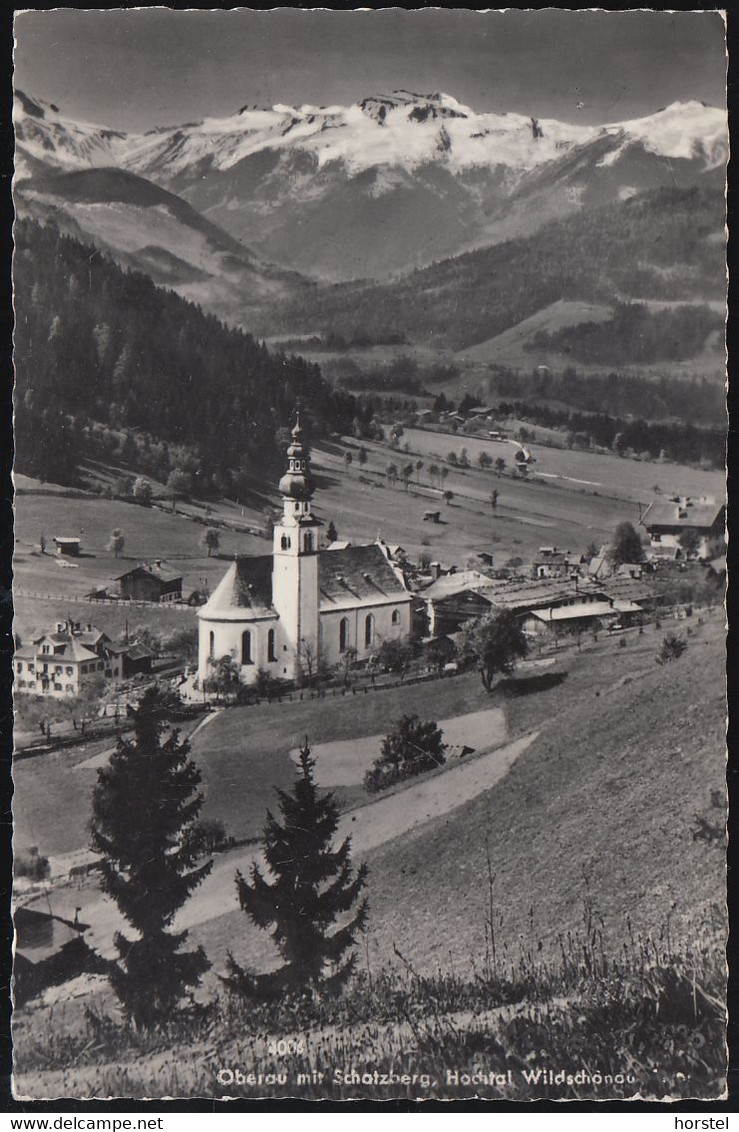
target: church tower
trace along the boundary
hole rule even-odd
[[[288,467],[278,486],[283,499],[283,517],[274,527],[272,591],[273,606],[279,615],[283,640],[287,645],[291,660],[290,675],[296,677],[301,669],[316,668],[319,644],[319,610],[318,559],[320,521],[313,516],[311,509],[314,487],[298,412],[287,451]]]

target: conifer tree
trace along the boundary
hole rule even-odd
[[[366,882],[367,868],[363,863],[355,873],[350,859],[350,838],[346,838],[337,849],[331,844],[339,823],[339,812],[332,793],[321,796],[314,779],[315,764],[306,740],[300,752],[298,776],[291,794],[277,790],[282,818],[281,822],[268,810],[263,836],[263,855],[273,879],[268,879],[256,863],[252,865],[250,883],[237,871],[236,884],[241,907],[259,928],[272,928],[271,936],[286,964],[276,975],[254,980],[229,956],[232,986],[248,993],[266,993],[319,987],[330,990],[340,990],[354,969],[356,957],[352,949],[358,932],[366,925],[369,901],[365,898],[356,906]],[[331,933],[330,929],[340,920],[345,921]]]
[[[176,730],[163,740],[164,714],[169,701],[157,688],[146,691],[136,711],[133,741],[121,738],[108,766],[99,770],[92,801],[92,847],[102,856],[102,886],[137,934],[130,938],[118,931],[114,941],[120,958],[112,967],[110,980],[128,1018],[140,1027],[150,1028],[169,1016],[189,988],[196,987],[210,965],[201,946],[190,952],[180,950],[189,933],[169,931],[179,909],[211,870],[212,861],[198,863],[194,833],[203,798],[196,790],[201,780],[200,771],[190,759],[188,741],[181,741]]]

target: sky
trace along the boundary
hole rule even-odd
[[[26,93],[55,103],[66,116],[135,131],[233,113],[246,104],[349,104],[365,96],[401,88],[424,94],[442,90],[478,111],[509,111],[591,125],[647,115],[674,101],[698,100],[725,106],[724,24],[717,12],[509,10],[483,12],[448,9],[352,11],[300,10],[296,9],[188,11],[149,9],[86,11],[66,9],[21,12],[16,16],[15,84]]]

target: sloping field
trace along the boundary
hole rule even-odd
[[[594,924],[619,945],[631,929],[635,934],[669,928],[676,938],[704,916],[725,916],[725,873],[723,844],[693,838],[696,812],[720,829],[725,821],[723,805],[713,805],[712,790],[723,799],[725,783],[723,632],[719,614],[695,632],[682,659],[662,668],[653,659],[666,628],[646,630],[643,637],[630,636],[625,649],[608,640],[571,659],[567,679],[547,690],[515,695],[513,682],[490,697],[505,703],[510,735],[536,729],[540,734],[516,760],[505,777],[459,809],[440,816],[411,834],[365,854],[370,868],[369,956],[375,965],[392,959],[395,943],[419,970],[454,969],[466,973],[485,959],[484,923],[490,904],[486,857],[488,845],[494,882],[492,896],[499,954],[517,955],[522,947],[549,956],[557,954],[559,935],[582,928],[589,909]],[[267,954],[243,913],[233,913],[193,929],[218,967],[229,948],[244,963]]]
[[[455,356],[459,362],[494,363],[504,366],[529,370],[535,364],[561,365],[563,360],[560,354],[543,351],[532,352],[523,349],[538,331],[555,332],[566,327],[586,322],[599,322],[608,320],[611,315],[611,308],[603,304],[592,304],[580,301],[559,300],[498,335],[458,352]]]

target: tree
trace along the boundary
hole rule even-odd
[[[218,551],[220,547],[220,535],[217,529],[209,528],[203,534],[201,541],[201,545],[207,549],[208,557],[211,557],[212,553]]]
[[[454,495],[453,491],[448,489],[443,492],[443,497],[447,505],[451,505]]]
[[[125,537],[120,528],[114,528],[111,533],[107,549],[113,552],[116,560],[125,548]]]
[[[365,776],[365,787],[373,793],[387,788],[397,782],[443,765],[445,761],[443,734],[435,721],[421,721],[417,714],[405,714],[394,724],[393,729],[383,740],[381,753]]]
[[[72,700],[66,701],[73,719],[73,726],[78,715],[80,720],[80,729],[83,734],[87,725],[98,718],[102,698],[106,688],[106,682],[103,675],[95,675],[82,685],[78,696]]]
[[[689,527],[682,531],[678,538],[678,542],[688,558],[696,556],[700,548],[702,541],[701,537],[698,531],[694,528]]]
[[[393,463],[389,463],[386,468],[385,474],[390,484],[394,486],[398,479],[398,470],[397,465]]]
[[[367,449],[363,446],[358,449],[358,461],[361,467],[367,463],[368,457]]]
[[[328,525],[326,533],[326,537],[329,544],[335,542],[338,538],[338,532],[334,522],[331,520]]]
[[[353,460],[353,456],[351,451],[347,450],[344,454],[344,463],[347,468],[352,465]]]
[[[252,864],[250,881],[237,871],[236,886],[241,908],[260,929],[272,928],[271,935],[286,965],[275,975],[260,979],[252,977],[229,956],[229,968],[233,987],[254,995],[267,990],[340,989],[355,969],[356,956],[353,950],[357,934],[366,926],[369,902],[359,898],[366,884],[367,868],[363,863],[355,874],[350,857],[351,840],[347,837],[337,849],[332,843],[339,824],[339,811],[332,793],[320,796],[314,777],[315,764],[306,740],[300,751],[297,779],[290,794],[277,790],[281,821],[268,810],[262,840],[263,854],[273,880],[263,874],[258,864]]]
[[[505,458],[499,457],[495,459],[495,467],[496,473],[499,478],[504,474],[506,467],[506,463]]]
[[[469,459],[468,454],[466,448],[462,447],[459,458],[459,465],[464,468],[469,467]]]
[[[240,685],[239,668],[231,654],[225,654],[216,661],[211,663],[211,676],[206,681],[206,691],[215,691],[216,695],[226,697],[237,691]]]
[[[407,638],[388,638],[382,642],[374,654],[375,663],[385,671],[398,672],[405,672],[413,658],[414,652],[411,640]]]
[[[42,531],[39,538],[39,546],[40,552],[43,556],[46,552],[47,546],[47,539],[45,533]]]
[[[349,646],[341,653],[339,661],[336,667],[337,674],[341,676],[344,687],[348,686],[351,676],[352,669],[357,659],[358,652],[355,647]]]
[[[138,477],[133,483],[132,492],[133,497],[136,501],[144,506],[150,506],[153,498],[153,492],[151,484],[148,480],[142,477]]]
[[[180,467],[175,467],[171,472],[167,481],[167,488],[171,495],[174,503],[181,498],[188,497],[192,490],[192,477],[189,472]]]
[[[493,490],[491,494],[491,507],[493,511],[497,510],[499,494],[497,490]]]
[[[408,463],[402,466],[400,474],[406,493],[413,478],[414,467],[413,463]]]
[[[429,467],[428,471],[429,477],[431,480],[432,484],[436,481],[439,475],[439,468],[436,463],[432,463]]]
[[[127,1017],[138,1027],[149,1028],[171,1017],[186,991],[197,986],[209,965],[202,947],[190,952],[181,950],[189,933],[169,931],[179,909],[211,870],[212,861],[197,864],[192,835],[204,798],[196,791],[201,779],[199,770],[189,758],[189,743],[180,740],[176,729],[163,739],[166,698],[156,687],[146,690],[134,714],[134,739],[121,738],[108,766],[100,768],[92,800],[92,848],[101,855],[101,884],[104,892],[112,898],[137,935],[132,939],[117,931],[114,942],[120,959],[111,966],[110,981]]]
[[[480,619],[466,622],[462,627],[462,633],[458,649],[458,657],[465,666],[477,666],[485,689],[491,690],[496,673],[510,675],[514,670],[517,660],[525,657],[528,652],[528,644],[517,616],[512,611],[503,609],[490,612]]]
[[[492,466],[493,462],[492,458],[486,451],[482,450],[478,456],[478,463],[481,468],[486,469]]]
[[[635,563],[642,562],[645,556],[641,538],[632,524],[628,520],[617,525],[608,553],[608,557],[611,564],[617,566],[627,563]]]
[[[447,462],[452,465],[457,466],[459,462],[458,456],[455,451],[450,451],[447,456]]]

